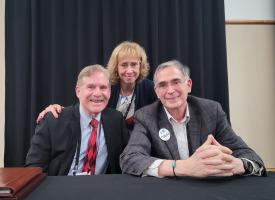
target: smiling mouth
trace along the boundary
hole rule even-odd
[[[101,103],[105,100],[101,99],[90,99],[89,101],[93,103]]]
[[[174,97],[172,98],[166,98],[167,101],[175,101],[180,97]]]

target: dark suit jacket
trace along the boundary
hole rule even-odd
[[[142,107],[143,107],[152,103],[157,99],[156,96],[154,89],[154,85],[152,81],[147,79],[145,79],[138,83],[137,82],[135,94],[136,95],[135,106],[135,110],[137,110]],[[119,83],[115,85],[113,85],[111,91],[111,96],[108,105],[108,107],[116,109],[117,103],[119,98],[120,90],[120,85]]]
[[[157,159],[167,159],[176,160],[180,159],[176,138],[171,125],[168,119],[164,109],[161,103],[158,100],[157,102],[143,108],[142,108],[135,113],[135,125],[128,143],[120,158],[120,162],[123,173],[127,173],[139,176]],[[203,144],[209,134],[212,134],[220,144],[226,146],[232,150],[235,157],[249,159],[257,163],[261,166],[265,165],[261,159],[253,150],[249,148],[241,138],[235,134],[230,125],[224,112],[219,103],[210,100],[189,96],[187,100],[188,102],[190,116],[190,120],[187,126],[187,130],[188,144],[190,155],[200,146]],[[159,130],[162,128],[166,128],[170,132],[171,138],[166,142],[159,138]]]
[[[79,104],[65,108],[56,120],[51,113],[48,113],[36,128],[35,133],[31,141],[31,145],[26,160],[26,166],[37,166],[42,167],[44,171],[48,173],[48,175],[67,175],[70,169],[71,164],[76,151],[77,138],[81,139]],[[126,144],[128,139],[128,132],[125,126],[125,122],[120,112],[109,108],[107,108],[102,112],[101,117],[107,148],[109,165],[106,173],[121,173],[121,170],[119,166],[119,156]]]

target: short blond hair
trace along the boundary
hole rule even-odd
[[[134,42],[125,41],[116,46],[112,53],[108,63],[107,66],[110,76],[110,81],[112,85],[114,85],[119,82],[118,67],[118,57],[122,55],[127,55],[134,56],[140,58],[140,74],[138,78],[137,77],[137,81],[140,81],[146,78],[148,74],[150,69],[149,64],[147,60],[147,56],[144,49],[138,44]]]
[[[110,80],[109,82],[110,76],[108,70],[106,69],[102,66],[98,64],[94,64],[96,65],[90,65],[83,68],[80,72],[78,76],[76,85],[79,86],[82,84],[82,81],[84,77],[88,77],[92,74],[96,72],[101,72],[106,75],[106,77],[108,81],[108,85],[110,86]]]

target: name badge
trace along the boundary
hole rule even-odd
[[[170,138],[170,133],[167,129],[163,128],[162,127],[159,131],[159,135],[160,139],[164,141],[168,141]]]

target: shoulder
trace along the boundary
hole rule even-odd
[[[42,124],[44,121],[52,124],[57,123],[58,123],[66,121],[70,121],[70,119],[74,117],[75,118],[79,117],[79,104],[75,104],[77,105],[73,105],[63,108],[61,113],[59,114],[58,118],[55,118],[51,112],[48,112],[45,116],[43,121],[42,119]]]
[[[195,96],[189,95],[187,100],[188,104],[194,105],[202,107],[207,106],[217,106],[219,103],[216,101],[204,98],[197,97]]]
[[[222,108],[219,102],[213,100],[197,97],[190,95],[189,95],[187,100],[188,104],[189,110],[195,114],[200,115],[216,115],[218,111],[222,111]]]
[[[153,81],[152,81],[148,79],[144,79],[138,83],[137,86],[138,87],[148,87],[153,88],[154,86],[154,85]]]
[[[102,111],[102,115],[115,117],[119,118],[123,118],[123,117],[122,113],[112,108],[107,107]]]
[[[153,103],[145,106],[139,109],[135,112],[135,116],[137,117],[140,116],[144,116],[148,118],[152,118],[156,117],[158,112],[159,112],[161,104],[160,101],[157,101]]]
[[[137,84],[136,92],[144,101],[146,100],[148,101],[144,104],[147,105],[150,103],[153,103],[156,99],[156,93],[155,95],[154,85],[153,81],[152,81],[148,79],[145,79],[143,80]],[[141,106],[142,107],[145,105]]]

